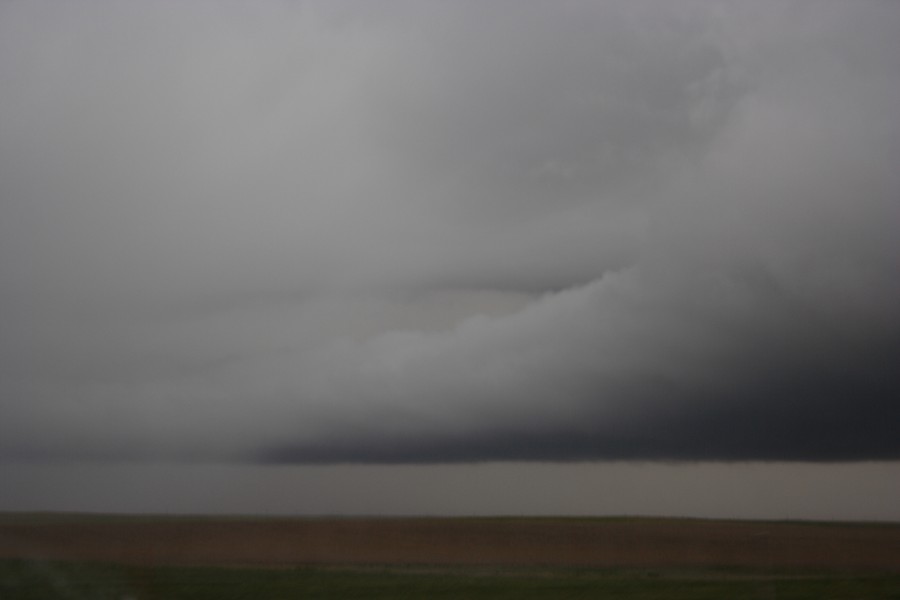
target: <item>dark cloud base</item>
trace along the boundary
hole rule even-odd
[[[343,442],[281,446],[261,453],[257,459],[264,463],[441,463],[497,461],[648,460],[801,461],[820,462],[900,459],[900,436],[896,435],[900,417],[900,380],[895,369],[900,362],[900,340],[882,347],[879,352],[868,352],[859,365],[818,365],[805,371],[796,369],[737,387],[739,391],[707,398],[681,397],[674,391],[665,406],[658,406],[652,413],[606,422],[601,418],[584,418],[577,429],[534,428],[530,431],[483,431],[437,437],[384,439],[359,437]]]

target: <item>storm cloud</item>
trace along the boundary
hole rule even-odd
[[[4,3],[0,10],[0,455],[3,459],[151,459],[329,463],[611,459],[852,460],[900,458],[900,250],[897,233],[900,222],[900,5],[887,2],[553,2],[273,2]]]

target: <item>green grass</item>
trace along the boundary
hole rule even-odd
[[[418,599],[481,598],[551,599],[608,598],[627,599],[746,599],[813,600],[887,599],[900,600],[900,573],[853,574],[794,572],[765,573],[742,570],[666,570],[504,569],[343,568],[251,569],[152,567],[16,560],[0,561],[0,598],[7,600],[147,600],[328,599]]]

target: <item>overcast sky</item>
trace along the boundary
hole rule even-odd
[[[900,59],[900,2],[799,2],[428,2],[87,2],[2,2],[0,18],[0,462],[153,460],[174,463],[439,463],[501,461],[667,460],[848,461],[900,459]]]

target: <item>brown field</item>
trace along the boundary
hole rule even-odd
[[[107,517],[68,515],[0,515],[0,558],[56,559],[111,562],[141,565],[200,565],[282,567],[305,565],[397,565],[685,568],[742,567],[761,569],[900,570],[900,525],[696,520],[687,519],[471,518],[309,518]]]

